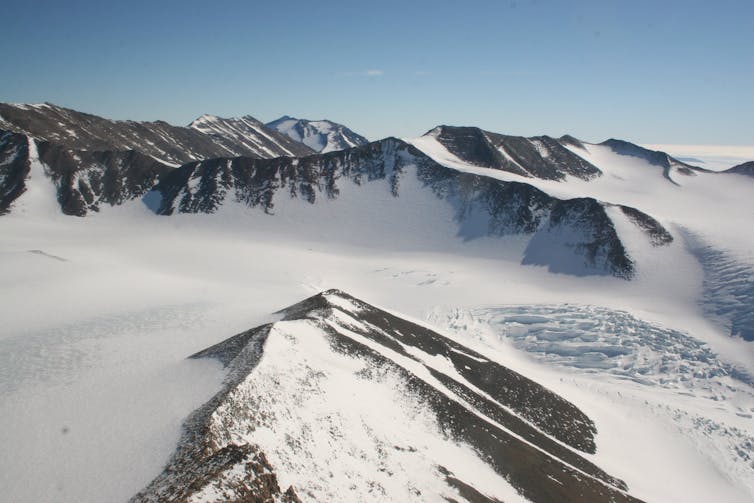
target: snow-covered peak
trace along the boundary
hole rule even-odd
[[[210,136],[228,148],[235,151],[237,155],[245,155],[244,150],[256,153],[258,157],[269,158],[284,156],[296,157],[311,154],[312,150],[266,126],[249,114],[242,117],[224,118],[209,114],[205,114],[190,123],[188,127]]]
[[[368,140],[362,136],[357,134],[345,126],[328,120],[316,120],[298,119],[287,115],[267,124],[268,127],[272,128],[296,141],[304,144],[316,151],[324,153],[337,150],[341,150],[367,144]]]
[[[207,124],[217,122],[220,118],[217,116],[209,114],[204,114],[199,117],[190,123],[188,126],[189,127],[197,129],[202,126],[200,125]]]
[[[241,333],[192,356],[219,360],[229,370],[225,388],[188,419],[182,443],[165,471],[132,501],[143,502],[171,500],[202,501],[222,494],[227,499],[243,494],[286,501],[279,488],[288,487],[287,495],[305,495],[313,501],[464,501],[469,502],[578,501],[637,501],[626,494],[627,486],[581,455],[595,452],[595,428],[591,419],[569,401],[470,348],[426,328],[382,310],[338,290],[328,290],[281,311],[282,320]],[[257,483],[262,476],[274,479],[275,492]]]

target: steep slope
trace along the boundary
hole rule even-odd
[[[256,152],[259,157],[266,158],[285,156],[303,156],[315,153],[312,149],[280,133],[248,115],[240,118],[222,118],[210,115],[202,115],[187,126],[212,137],[214,141],[229,151],[233,151],[240,155],[248,155],[244,152]]]
[[[154,187],[158,180],[173,168],[137,151],[96,151],[68,149],[58,144],[37,140],[25,135],[0,130],[0,214],[9,213],[15,202],[25,194],[30,183],[45,184],[52,186],[55,201],[44,202],[45,206],[57,202],[61,211],[66,215],[83,216],[92,211],[99,211],[103,204],[113,206],[141,197]],[[33,163],[40,168],[32,174],[30,167]]]
[[[229,369],[224,389],[188,418],[180,446],[164,472],[131,501],[256,501],[266,497],[278,501],[297,501],[297,494],[315,501],[426,501],[430,499],[476,502],[515,501],[640,501],[626,494],[627,486],[583,457],[578,451],[595,452],[594,425],[578,408],[540,385],[439,334],[374,307],[337,290],[329,290],[282,311],[282,320],[244,332],[193,356],[218,359]],[[280,485],[289,487],[282,495]]]
[[[240,141],[239,137],[206,134],[194,128],[173,126],[163,121],[149,122],[115,121],[50,104],[26,105],[0,103],[0,129],[26,134],[41,140],[59,144],[72,150],[105,151],[117,151],[134,150],[169,164],[181,164],[191,161],[216,157],[245,155],[251,157],[274,157],[282,155],[296,155],[291,152],[310,153],[297,147],[285,137],[272,131],[268,132],[266,141],[257,144],[251,140]]]
[[[304,119],[298,119],[288,116],[284,116],[267,124],[268,127],[286,135],[296,141],[306,145],[315,151],[325,153],[349,148],[367,144],[368,140],[343,125],[327,120],[319,120],[315,121]]]
[[[453,208],[457,236],[467,240],[485,237],[518,235],[531,236],[523,263],[549,266],[552,271],[575,274],[608,274],[627,279],[634,275],[636,266],[627,252],[606,210],[610,206],[589,198],[560,201],[527,184],[501,181],[443,167],[412,146],[396,139],[385,139],[362,147],[298,159],[284,158],[269,160],[258,160],[245,158],[219,159],[187,164],[169,174],[154,189],[161,199],[159,213],[212,213],[227,205],[239,204],[274,214],[277,205],[292,199],[300,199],[312,204],[322,200],[337,200],[342,189],[359,189],[366,184],[377,184],[396,198],[412,199],[428,193]],[[670,234],[654,219],[635,209],[628,209],[632,223],[658,246],[672,241]],[[350,203],[368,206],[367,200]],[[412,188],[402,194],[402,184]],[[659,242],[651,236],[664,236]]]
[[[53,143],[39,142],[37,146],[39,160],[46,169],[46,173],[53,181],[57,190],[57,199],[63,213],[68,215],[83,216],[92,211],[97,212],[103,204],[117,206],[127,201],[141,197],[154,187],[160,178],[170,172],[173,168],[135,150],[119,151],[92,151],[70,150]]]
[[[569,136],[559,140],[546,136],[528,138],[504,135],[489,132],[473,127],[438,126],[424,135],[434,138],[450,152],[461,160],[475,166],[505,171],[526,177],[531,177],[549,180],[563,180],[567,174],[587,180],[602,175],[599,169],[564,147],[564,144],[577,146],[581,143]]]
[[[8,213],[12,203],[26,190],[25,181],[29,174],[30,168],[28,140],[25,135],[0,130],[0,215]]]

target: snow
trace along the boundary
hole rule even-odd
[[[754,146],[730,145],[689,145],[667,144],[658,144],[654,145],[643,145],[647,148],[666,152],[677,159],[692,165],[715,171],[722,171],[743,163],[754,160]]]
[[[301,498],[312,501],[443,501],[442,496],[454,496],[437,467],[443,466],[481,492],[504,497],[506,501],[526,501],[469,448],[445,439],[430,408],[408,390],[406,382],[386,369],[367,366],[364,361],[332,351],[325,333],[311,321],[276,322],[265,345],[264,355],[254,371],[226,401],[250,407],[258,419],[250,432],[245,419],[235,425],[223,409],[216,412],[217,428],[230,432],[227,443],[253,443],[260,446],[276,469],[281,487],[294,486]],[[368,370],[379,375],[378,379],[364,379],[360,374]],[[337,330],[346,330],[335,324]]]
[[[304,144],[317,152],[325,153],[357,146],[359,145],[348,137],[353,134],[344,126],[327,120],[316,120],[298,119],[285,116],[267,124],[268,127],[272,128],[296,141]]]
[[[359,187],[344,184],[337,200],[320,199],[314,206],[299,200],[277,199],[273,216],[229,201],[214,215],[155,216],[140,200],[81,219],[62,216],[55,201],[55,187],[44,174],[32,141],[29,187],[10,215],[0,217],[0,418],[0,484],[8,501],[124,501],[156,477],[176,446],[181,420],[218,390],[224,373],[217,363],[184,357],[273,318],[273,313],[327,288],[339,288],[382,308],[440,327],[467,346],[534,379],[572,401],[594,419],[598,428],[596,463],[629,484],[630,493],[650,501],[752,501],[754,470],[736,453],[753,454],[745,439],[754,436],[750,383],[723,373],[735,368],[754,373],[754,345],[730,336],[704,309],[706,272],[678,229],[684,228],[724,251],[732,264],[752,264],[751,186],[719,174],[680,177],[678,187],[663,178],[661,170],[594,145],[578,151],[606,173],[592,182],[524,180],[558,196],[593,195],[608,202],[633,204],[668,225],[676,239],[670,246],[656,248],[614,207],[609,213],[622,236],[639,262],[639,277],[630,282],[604,277],[557,274],[520,263],[525,247],[520,237],[462,239],[451,209],[409,176],[401,181],[401,197],[395,199],[379,180]],[[396,449],[388,451],[399,483],[381,482],[392,499],[408,500],[407,481],[437,492],[441,479],[428,460],[441,458],[458,477],[511,502],[516,496],[466,447],[441,439],[419,400],[406,400],[394,375],[374,383],[355,381],[358,361],[327,351],[320,333],[303,323],[281,323],[252,378],[254,396],[280,416],[298,419],[259,429],[254,438],[282,469],[281,486],[299,485],[317,496],[346,490],[346,474],[353,476],[359,495],[364,495],[364,469],[379,466],[375,446],[413,444],[422,454],[411,457]],[[425,138],[413,143],[444,163],[506,179],[523,179],[510,174],[466,166]],[[313,458],[293,460],[280,440],[285,432],[308,444]],[[308,477],[302,463],[324,464],[335,476],[330,490]],[[334,426],[343,436],[306,438],[302,424]],[[279,378],[278,391],[301,401],[301,407],[267,395],[265,376]],[[316,363],[328,376],[301,381],[302,374],[284,369]],[[349,449],[365,454],[364,464],[350,464]],[[328,405],[343,412],[328,419],[321,415]],[[353,397],[354,389],[368,389],[369,401]],[[612,319],[614,329],[599,328]]]

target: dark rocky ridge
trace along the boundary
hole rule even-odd
[[[26,191],[25,181],[30,171],[30,164],[28,140],[25,135],[0,130],[0,215],[8,213],[13,202]]]
[[[563,251],[558,245],[565,245],[581,258],[583,265],[593,273],[611,274],[626,279],[631,278],[635,271],[634,263],[628,256],[610,219],[605,212],[605,204],[589,198],[568,201],[556,199],[528,184],[502,181],[458,171],[439,165],[414,147],[392,137],[357,148],[296,159],[285,158],[266,160],[244,158],[216,159],[184,165],[166,175],[155,188],[162,200],[158,213],[169,215],[173,213],[212,213],[227,201],[239,202],[270,214],[274,212],[276,198],[286,197],[299,198],[314,204],[319,198],[338,198],[340,184],[350,182],[358,185],[375,181],[387,181],[387,189],[396,197],[400,196],[402,179],[415,173],[425,188],[455,207],[460,237],[471,239],[489,235],[499,236],[525,234],[557,241],[547,245],[552,248],[552,257],[540,261],[532,255],[527,263],[547,265]],[[656,232],[661,232],[662,226],[645,214],[647,222],[652,221]],[[487,222],[480,230],[479,219]],[[636,209],[634,215],[645,215]]]
[[[261,357],[264,343],[269,333],[269,324],[241,334],[232,339],[237,340],[240,336],[242,344],[229,343],[229,350],[218,345],[191,357],[218,357],[227,367],[234,361],[234,365],[226,378],[223,390],[190,415],[183,425],[182,436],[176,451],[161,474],[131,499],[131,503],[159,503],[188,501],[206,488],[211,487],[218,493],[223,494],[224,501],[264,503],[274,502],[287,503],[300,503],[294,488],[290,487],[284,492],[280,489],[274,469],[256,445],[231,445],[220,447],[213,436],[211,429],[211,415],[224,401],[233,388],[239,385],[248,373],[252,371]],[[223,360],[218,352],[225,352],[230,359]],[[232,475],[233,468],[241,474]]]
[[[546,136],[541,136],[528,138],[487,132],[475,127],[440,126],[426,133],[435,138],[453,154],[462,160],[476,166],[502,170],[523,176],[552,180],[563,180],[567,174],[586,180],[601,176],[601,170],[564,147],[564,143],[584,148],[581,142],[569,136],[559,140]]]
[[[123,151],[92,151],[70,150],[51,142],[39,142],[37,146],[40,161],[46,166],[48,175],[53,181],[57,189],[57,198],[64,214],[84,217],[90,211],[99,211],[101,204],[116,206],[133,199],[139,198],[152,189],[159,179],[173,169],[149,156],[133,150]]]
[[[723,173],[732,174],[739,174],[754,177],[754,161],[748,161],[750,162],[743,163],[723,171]]]
[[[671,177],[671,171],[686,176],[695,176],[696,174],[709,171],[680,161],[661,151],[653,151],[629,142],[623,140],[609,139],[599,144],[608,147],[617,154],[641,158],[656,166],[663,168],[663,176],[674,184],[677,184]]]
[[[181,164],[194,160],[243,155],[251,157],[270,157],[291,155],[291,151],[279,146],[284,145],[297,149],[304,155],[311,152],[274,130],[264,130],[271,140],[266,147],[271,152],[236,143],[230,138],[205,134],[193,128],[173,126],[163,121],[147,122],[125,121],[115,121],[50,104],[34,105],[17,105],[0,103],[0,128],[29,135],[41,140],[59,144],[74,150],[111,151],[135,150],[168,163]],[[260,122],[260,128],[266,129]]]
[[[312,154],[316,152],[304,144],[295,141],[271,128],[249,115],[239,118],[224,118],[208,115],[204,115],[191,123],[188,127],[201,132],[213,138],[215,142],[229,151],[236,152],[236,155],[245,155],[244,151],[256,152],[260,158],[269,158],[283,156],[293,156],[298,157]]]
[[[623,482],[611,476],[573,450],[542,433],[546,432],[579,449],[594,452],[594,426],[591,420],[572,404],[538,384],[433,331],[380,310],[342,292],[331,290],[310,298],[282,311],[284,322],[299,320],[312,324],[325,334],[332,350],[367,362],[368,368],[387,369],[401,375],[411,393],[420,396],[435,414],[446,435],[475,449],[480,457],[527,498],[536,502],[556,501],[639,502],[627,493]],[[251,484],[216,475],[223,472],[212,468],[232,452],[235,465],[264,466],[263,474],[273,472],[274,468],[259,462],[263,455],[256,446],[216,443],[215,439],[230,438],[222,429],[222,417],[215,417],[215,426],[210,428],[209,419],[218,410],[244,420],[253,429],[256,411],[246,403],[226,399],[238,387],[243,387],[262,356],[272,325],[265,325],[233,337],[193,356],[197,358],[218,358],[230,369],[224,389],[191,416],[184,426],[184,435],[176,454],[161,475],[132,501],[184,501],[194,489],[184,489],[194,481],[195,491],[210,484],[218,490],[234,494],[245,491],[255,498]],[[415,348],[429,355],[440,355],[449,360],[466,382],[472,383],[475,389],[425,365],[461,402],[453,399],[410,371],[348,335],[350,330],[392,351],[421,363],[408,348]],[[456,488],[464,501],[497,502],[492,495],[484,495],[465,481],[458,479],[444,467],[438,466],[449,486]],[[345,332],[338,330],[338,321],[344,316],[357,318],[359,326],[350,324]],[[354,306],[354,310],[344,308],[341,299]],[[246,480],[257,480],[260,476],[255,472]],[[361,377],[369,379],[368,372]]]
[[[656,220],[650,216],[634,208],[621,205],[619,207],[624,214],[636,225],[642,229],[649,237],[654,246],[662,246],[673,242],[673,236]]]

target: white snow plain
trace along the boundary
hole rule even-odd
[[[603,200],[637,206],[668,226],[676,239],[669,247],[653,248],[638,239],[627,242],[640,270],[635,281],[548,273],[546,268],[520,265],[524,243],[519,237],[461,239],[451,208],[407,180],[396,200],[379,180],[360,187],[344,185],[337,200],[322,199],[314,206],[299,200],[279,201],[273,216],[229,202],[215,215],[156,216],[139,200],[83,218],[62,216],[54,204],[54,190],[40,165],[32,165],[32,186],[10,214],[0,218],[0,440],[0,486],[7,501],[125,501],[158,474],[176,446],[182,420],[220,388],[224,371],[213,361],[184,359],[190,354],[274,318],[271,313],[327,288],[338,288],[375,305],[437,329],[564,396],[593,418],[598,428],[596,464],[627,482],[631,493],[650,502],[749,502],[754,496],[754,448],[744,440],[754,436],[751,382],[718,374],[720,368],[754,373],[753,344],[730,336],[722,324],[705,316],[705,272],[677,229],[685,228],[725,251],[747,270],[753,262],[754,181],[735,175],[697,175],[672,184],[656,168],[588,144],[587,151],[574,150],[602,168],[606,175],[592,182],[523,180],[557,196],[594,195]],[[689,349],[673,342],[672,365],[662,367],[663,352],[651,344],[662,340],[687,341]],[[619,336],[624,353],[586,351],[573,340],[614,347]],[[693,372],[705,350],[715,372]],[[501,178],[516,176],[460,164],[459,168]],[[423,139],[414,143],[439,160],[443,153]],[[605,318],[619,320],[608,330],[597,323]],[[278,466],[285,481],[297,478]],[[632,378],[638,372],[647,382]]]

